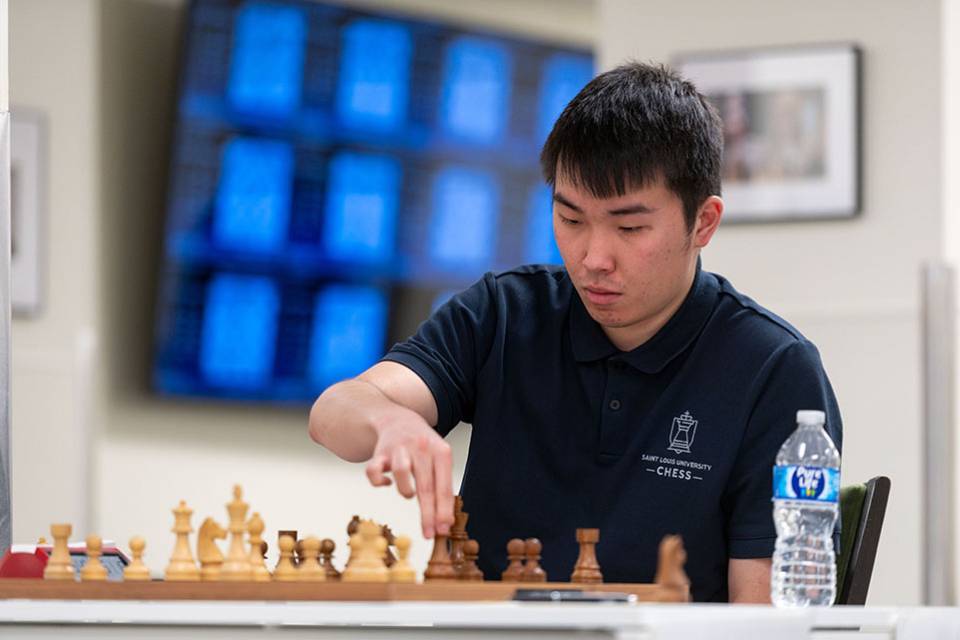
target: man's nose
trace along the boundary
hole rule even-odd
[[[586,239],[585,252],[582,261],[583,266],[590,271],[609,272],[613,270],[615,265],[609,242],[599,233],[593,233]]]

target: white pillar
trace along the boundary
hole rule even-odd
[[[0,0],[0,551],[5,551],[11,543],[12,527],[11,500],[10,401],[10,339],[11,335],[10,262],[11,257],[10,220],[10,128],[8,54],[8,0]]]

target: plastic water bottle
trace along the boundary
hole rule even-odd
[[[824,429],[825,419],[824,411],[797,411],[797,429],[783,444],[777,456],[774,471],[774,519],[777,532],[777,539],[772,563],[771,586],[771,601],[779,607],[830,606],[836,596],[836,569],[833,533],[838,511],[840,471],[840,456],[833,441]]]

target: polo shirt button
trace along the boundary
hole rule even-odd
[[[613,411],[615,411],[619,410],[621,406],[621,402],[616,399],[612,399],[609,404],[609,408]]]

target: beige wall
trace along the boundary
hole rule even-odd
[[[941,2],[933,0],[906,3],[889,0],[812,1],[801,4],[766,0],[730,0],[720,3],[680,0],[667,3],[642,3],[629,0],[603,0],[600,5],[601,59],[606,66],[627,57],[666,60],[681,52],[765,45],[852,41],[864,48],[863,109],[864,204],[861,218],[851,221],[722,228],[704,257],[706,267],[727,275],[737,287],[790,320],[817,343],[836,390],[844,418],[844,482],[862,481],[879,473],[892,477],[892,495],[871,590],[871,604],[916,604],[920,598],[921,437],[919,299],[920,266],[925,260],[942,256],[943,221],[940,163],[942,149]]]
[[[91,496],[88,481],[91,441],[94,358],[98,319],[99,176],[98,81],[99,75],[98,16],[95,4],[82,0],[75,2],[10,2],[9,12],[11,110],[21,107],[39,108],[47,117],[49,146],[45,153],[47,190],[42,227],[46,237],[43,268],[44,303],[40,314],[31,319],[15,319],[12,328],[12,471],[13,539],[29,542],[42,532],[40,524],[63,518],[85,528]]]
[[[960,265],[960,181],[956,180],[960,173],[960,123],[955,114],[960,113],[960,3],[950,0],[944,0],[944,12],[941,35],[944,51],[941,75],[944,88],[944,107],[941,115],[944,141],[942,173],[943,177],[943,206],[945,226],[943,238],[945,261],[955,269],[955,277],[960,282],[960,274],[956,270]],[[960,295],[955,295],[954,332],[954,345],[960,345]],[[956,426],[960,413],[960,394],[954,389],[953,421]],[[957,374],[960,369],[960,351],[955,346],[953,355],[954,381],[960,380]],[[954,549],[954,566],[953,575],[960,578],[960,554]],[[960,438],[954,434],[954,461],[960,461]],[[960,532],[960,506],[954,509],[954,531]],[[954,492],[960,499],[960,473],[955,473]]]
[[[15,102],[45,110],[51,121],[50,281],[49,306],[37,319],[16,321],[14,337],[14,540],[28,541],[43,533],[54,519],[76,522],[75,538],[94,531],[122,542],[138,532],[148,539],[146,561],[162,571],[173,545],[171,508],[183,497],[196,509],[194,524],[209,514],[224,521],[232,484],[242,483],[252,506],[266,519],[268,540],[278,528],[293,528],[343,540],[346,523],[355,512],[391,523],[396,532],[418,532],[418,508],[390,491],[369,488],[360,467],[342,462],[307,441],[306,410],[164,400],[149,392],[148,376],[176,61],[178,22],[183,3],[176,0],[12,0],[12,90]],[[585,0],[498,0],[482,3],[451,3],[440,0],[352,1],[354,5],[373,6],[582,44],[594,40],[593,4]],[[461,473],[469,431],[462,426],[453,437],[457,474]],[[415,545],[411,560],[425,566],[429,548]],[[68,461],[62,468],[49,461],[52,454]]]

